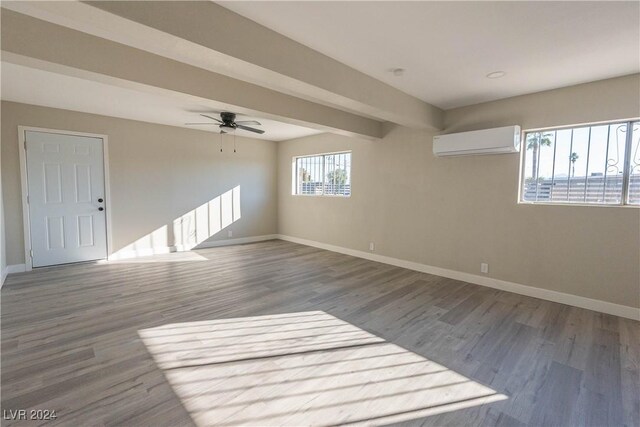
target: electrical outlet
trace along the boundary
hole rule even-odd
[[[481,263],[481,269],[480,267],[481,273],[488,273],[489,269],[489,265],[486,263]]]
[[[232,230],[228,230],[228,237],[231,238],[233,234]]]
[[[375,246],[374,242],[370,242],[369,245],[369,249],[370,251],[374,251],[375,250]]]

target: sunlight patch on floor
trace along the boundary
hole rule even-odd
[[[140,336],[159,367],[197,425],[296,425],[379,424],[404,421],[505,399],[508,397],[409,350],[388,342],[353,325],[321,311],[314,311],[172,324],[138,331]]]

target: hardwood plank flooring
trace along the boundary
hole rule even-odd
[[[1,292],[1,372],[3,425],[96,425],[157,426],[200,425],[323,425],[574,426],[640,426],[640,323],[600,313],[513,294],[282,241],[272,241],[114,262],[53,267],[9,276]],[[55,410],[57,418],[49,421],[5,419],[20,410]]]

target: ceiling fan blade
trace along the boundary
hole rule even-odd
[[[262,134],[266,131],[258,129],[257,129],[242,125],[238,124],[236,124],[238,129],[240,129],[256,133],[261,134]]]
[[[208,122],[210,123],[185,123],[185,125],[204,125],[215,126],[219,126],[219,124],[217,123],[212,123]]]
[[[254,125],[261,126],[261,123],[257,121],[251,120],[247,121],[238,121],[234,122],[237,124],[248,125]]]
[[[201,116],[217,121],[219,123],[223,123],[220,119],[204,114],[200,114]]]

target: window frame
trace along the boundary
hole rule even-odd
[[[524,129],[521,132],[520,138],[522,146],[520,158],[520,167],[517,197],[517,203],[524,205],[563,206],[572,206],[591,207],[640,208],[640,204],[632,204],[628,203],[629,196],[628,192],[629,188],[630,176],[631,150],[633,143],[633,129],[632,124],[640,121],[640,117],[633,118],[593,122],[569,125]],[[527,134],[532,133],[550,131],[557,131],[569,129],[575,129],[588,128],[601,125],[617,125],[620,124],[627,124],[627,129],[632,130],[627,135],[625,141],[625,152],[623,162],[623,179],[621,197],[619,203],[597,203],[560,201],[556,202],[544,201],[532,201],[524,200],[524,184],[526,179],[525,174],[527,155],[526,138]]]
[[[292,196],[313,197],[342,198],[350,198],[352,194],[353,186],[351,178],[353,168],[351,160],[352,154],[352,150],[345,150],[343,151],[327,152],[292,156]],[[326,177],[325,156],[337,155],[340,154],[350,154],[349,195],[333,194],[324,194],[326,182],[325,181]],[[298,179],[297,160],[301,158],[307,158],[309,157],[322,157],[322,194],[301,194],[297,193],[298,185]]]

